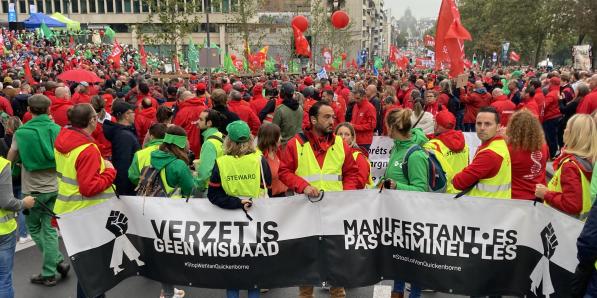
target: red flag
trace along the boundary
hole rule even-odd
[[[435,40],[433,36],[429,35],[425,35],[424,38],[424,42],[425,46],[431,47],[435,46]]]
[[[116,69],[120,68],[120,65],[121,55],[123,51],[121,46],[119,44],[115,38],[112,51],[109,57],[112,61],[113,68]]]
[[[512,60],[516,62],[520,61],[520,55],[513,51],[512,50],[509,56],[510,60]]]
[[[147,54],[145,51],[143,41],[141,38],[139,46],[139,51],[141,60],[141,64],[142,66],[147,67]]]
[[[310,46],[307,40],[304,36],[302,31],[295,26],[294,25],[292,26],[295,40],[295,51],[297,55],[308,56],[306,57],[311,57],[311,51]]]
[[[470,33],[462,26],[459,13],[456,5],[455,0],[442,0],[442,3],[439,14],[435,39],[435,68],[438,69],[442,68],[442,64],[450,66],[450,77],[456,77],[464,71],[464,40],[471,40]]]
[[[397,48],[393,45],[391,45],[390,50],[390,52],[388,61],[391,62],[395,63],[396,62]]]
[[[31,71],[29,59],[26,59],[24,63],[24,76],[27,81],[29,85],[35,85],[36,83],[32,76]]]

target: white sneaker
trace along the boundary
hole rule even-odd
[[[17,241],[21,244],[24,244],[29,242],[33,240],[32,239],[30,235],[25,236],[27,237],[19,237],[19,241]]]
[[[183,298],[185,296],[185,292],[184,290],[176,289],[175,287],[174,292],[173,298]]]

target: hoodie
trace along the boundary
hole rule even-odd
[[[302,131],[303,114],[303,110],[297,101],[292,98],[285,98],[279,106],[275,108],[274,116],[272,122],[280,127],[281,133],[282,144],[285,144],[293,137],[298,133]]]
[[[128,171],[135,153],[140,148],[135,131],[134,126],[125,126],[117,123],[113,123],[109,121],[104,121],[103,126],[104,134],[107,140],[111,142],[112,146],[112,161],[117,172],[116,180],[114,182],[118,194],[123,195],[134,195],[135,193],[133,184],[128,178]]]
[[[471,124],[475,123],[477,114],[480,108],[485,107],[490,105],[491,95],[487,92],[485,88],[479,88],[474,90],[472,94],[463,96],[462,101],[465,105],[465,110],[466,108],[465,114],[463,119],[463,123]]]
[[[500,125],[503,126],[507,126],[509,119],[512,115],[516,109],[516,105],[511,101],[510,101],[506,95],[500,95],[494,99],[494,102],[490,105],[496,109],[500,117]]]
[[[142,144],[148,131],[152,124],[156,122],[156,109],[152,107],[140,110],[137,110],[135,116],[135,123],[134,123],[137,136],[140,145]]]
[[[425,144],[428,140],[421,129],[416,128],[411,130],[411,138],[407,140],[394,140],[394,146],[391,151],[388,166],[384,175],[384,179],[392,179],[396,184],[396,189],[401,190],[426,192],[428,188],[428,156],[421,150],[417,150],[410,155],[408,162],[408,178],[404,176],[402,167],[404,158],[408,149],[412,146]]]
[[[50,108],[50,112],[55,123],[62,127],[66,126],[68,123],[67,111],[74,105],[70,100],[66,99],[60,98],[55,97],[52,101],[51,107]]]
[[[198,127],[194,122],[198,121],[200,115],[207,107],[202,99],[195,97],[194,98],[188,99],[178,104],[178,112],[173,120],[173,124],[180,126],[186,131],[190,149],[197,157],[201,148],[200,132]]]
[[[194,186],[193,176],[188,166],[184,161],[179,159],[171,153],[158,150],[151,152],[150,165],[158,171],[165,169],[166,183],[173,188],[179,188],[180,192],[183,197],[189,197],[192,193]]]
[[[547,121],[555,119],[560,119],[561,115],[559,107],[560,86],[556,85],[549,86],[549,92],[545,98],[544,121]]]
[[[435,138],[441,141],[447,147],[454,152],[459,152],[463,150],[466,146],[464,135],[462,131],[456,130],[450,130],[436,136]]]
[[[583,191],[589,192],[589,189],[583,190],[581,182],[581,172],[587,180],[591,180],[593,168],[591,162],[587,160],[566,152],[565,151],[553,162],[554,171],[558,171],[561,167],[560,183],[562,192],[547,191],[544,197],[545,202],[551,206],[573,216],[578,216],[582,210],[582,203]],[[570,159],[570,161],[563,163],[565,159]],[[579,167],[581,171],[579,173]]]
[[[111,187],[112,183],[116,176],[116,170],[111,168],[107,168],[100,172],[100,165],[104,162],[98,149],[96,146],[91,145],[84,149],[77,158],[75,165],[80,194],[87,197],[94,196]],[[65,154],[82,145],[87,144],[93,144],[93,138],[82,130],[73,128],[63,128],[57,136],[54,147],[56,151]]]

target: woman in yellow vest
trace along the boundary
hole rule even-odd
[[[356,144],[356,133],[352,125],[348,122],[344,122],[339,124],[336,128],[334,133],[342,138],[352,149],[352,155],[356,163],[359,170],[359,179],[362,185],[363,185],[367,188],[372,188],[374,185],[371,176],[371,166],[370,162],[367,157],[368,153],[363,151],[363,149]]]
[[[560,156],[555,160],[553,165],[555,173],[547,186],[537,183],[535,193],[536,197],[543,199],[547,204],[570,215],[578,217],[582,220],[585,219],[592,206],[592,200],[590,196],[590,184],[592,173],[593,165],[597,159],[597,126],[590,115],[582,114],[578,114],[569,119],[563,136],[565,145]]]
[[[12,282],[12,274],[16,243],[16,231],[17,225],[15,213],[33,207],[35,202],[33,197],[28,196],[21,200],[14,198],[12,190],[12,178],[10,162],[0,156],[0,297],[14,298],[14,292]]]
[[[251,200],[265,196],[266,188],[270,196],[271,173],[267,161],[257,152],[248,126],[245,122],[238,120],[227,125],[226,130],[228,134],[224,141],[223,149],[225,154],[218,158],[214,167],[210,181],[208,191],[208,199],[214,204],[222,208],[229,209],[242,209],[246,212],[251,206]],[[227,289],[227,298],[235,298],[239,297],[239,289]],[[248,298],[258,298],[260,293],[259,289],[248,289]]]

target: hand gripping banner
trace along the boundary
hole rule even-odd
[[[202,199],[186,201],[162,198],[124,197],[61,216],[59,222],[66,248],[81,284],[90,297],[104,292],[128,277],[139,275],[158,281],[172,284],[211,288],[270,288],[327,283],[335,286],[354,287],[371,285],[385,279],[407,280],[423,287],[449,293],[477,296],[486,295],[517,295],[562,297],[570,295],[571,282],[576,265],[576,241],[583,223],[548,207],[528,201],[487,199],[467,197],[453,200],[452,195],[384,190],[381,194],[374,190],[328,192],[320,202],[311,203],[302,195],[291,197],[256,200],[249,212],[253,220],[249,221],[243,211],[221,209]]]

